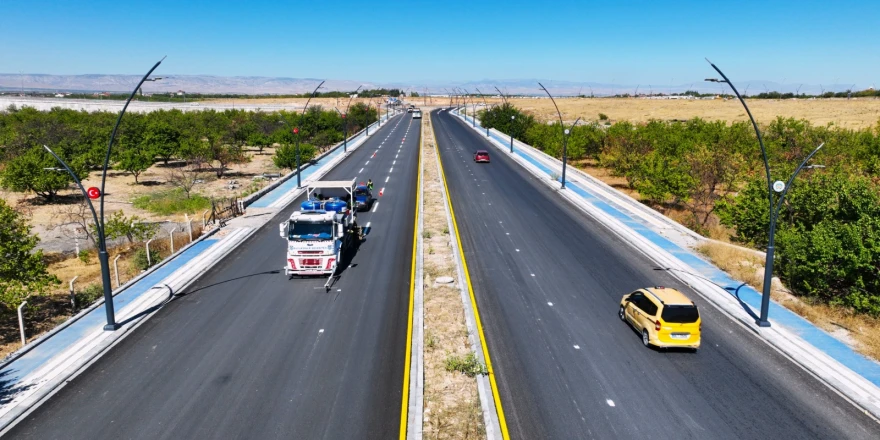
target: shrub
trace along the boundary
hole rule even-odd
[[[87,285],[82,291],[76,293],[75,296],[77,308],[85,308],[92,304],[99,299],[103,297],[103,286],[100,282]]]
[[[150,260],[148,263],[147,253],[145,248],[140,248],[135,252],[134,259],[134,266],[141,270],[145,270],[154,265],[160,262],[162,258],[157,250],[153,249],[150,249]]]
[[[600,121],[605,121],[609,119],[607,115],[603,113],[599,113],[598,116]]]
[[[208,198],[199,194],[191,194],[188,198],[185,192],[180,189],[144,195],[137,197],[133,200],[133,206],[137,208],[144,209],[159,215],[168,215],[184,213],[192,214],[199,213],[211,207],[211,200]]]
[[[85,250],[81,250],[78,255],[78,257],[83,263],[88,264],[90,261],[90,255],[89,251]]]
[[[446,371],[451,372],[457,371],[469,377],[474,377],[477,375],[483,375],[487,374],[487,368],[476,357],[472,351],[464,357],[457,356],[452,354],[448,355],[445,361],[445,365]]]

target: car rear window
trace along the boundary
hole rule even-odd
[[[695,323],[699,318],[699,314],[696,306],[690,305],[669,305],[664,307],[662,314],[662,319],[669,323]]]

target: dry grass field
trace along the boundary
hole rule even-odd
[[[652,119],[669,120],[684,120],[698,117],[708,120],[741,121],[747,120],[747,115],[739,102],[735,99],[695,100],[675,100],[624,98],[558,98],[557,102],[565,120],[570,122],[579,117],[589,121],[599,120],[599,113],[606,114],[611,121],[645,122]],[[832,123],[841,127],[857,129],[876,125],[880,119],[880,99],[869,98],[847,99],[832,99],[746,100],[754,116],[759,123],[767,123],[779,116],[786,118],[805,119],[817,126]],[[557,116],[551,100],[538,96],[537,98],[511,98],[510,103],[532,114],[542,121],[555,121]],[[254,104],[303,106],[306,98],[261,98],[259,99],[214,100],[210,102]],[[428,97],[424,98],[408,98],[407,101],[420,106],[448,106],[450,98]],[[347,98],[314,98],[310,105],[317,104],[327,108],[337,107],[342,111],[348,102]],[[479,99],[475,97],[474,103],[500,104],[502,99],[494,98]],[[358,98],[351,102],[370,103],[370,99]],[[374,98],[372,102],[374,106],[380,98]]]
[[[747,115],[738,100],[671,100],[624,98],[561,98],[556,101],[566,121],[573,121],[578,117],[591,121],[599,120],[599,113],[606,114],[611,121],[645,122],[651,119],[668,120],[684,120],[698,117],[708,120],[739,121],[747,120]],[[754,116],[759,123],[767,123],[779,116],[786,118],[805,119],[816,125],[823,126],[830,123],[845,128],[858,129],[876,125],[880,119],[880,99],[861,98],[857,99],[781,100],[746,100]],[[511,102],[516,106],[533,114],[541,121],[554,121],[558,118],[552,102],[545,98],[512,98]],[[490,105],[501,101],[488,99]]]

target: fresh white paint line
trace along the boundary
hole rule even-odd
[[[369,160],[364,164],[367,165],[368,165],[370,161]]]
[[[516,252],[520,252],[520,249],[516,249]]]
[[[396,153],[395,159],[398,158],[399,154],[399,151],[397,155]]]
[[[385,183],[387,183],[389,181],[390,177],[389,175],[388,177],[386,177]]]
[[[548,302],[547,304],[552,307],[553,305],[553,303],[552,302]]]
[[[323,333],[324,331],[324,329],[320,329],[319,332],[319,333]]]
[[[606,398],[606,403],[611,407],[615,407],[615,404],[613,400],[607,399]]]
[[[530,275],[533,277],[535,277],[535,274],[533,273]]]
[[[508,233],[507,231],[506,235],[510,235],[509,231]]]
[[[371,224],[371,222],[368,222],[365,227],[365,228],[369,228]]]
[[[578,350],[580,350],[580,346],[578,345],[574,345],[574,348]]]
[[[391,167],[389,171],[389,173],[393,172],[393,167]]]
[[[359,172],[359,174],[363,172],[364,168],[361,168]]]
[[[341,292],[342,289],[337,289],[337,292]]]
[[[395,165],[396,164],[396,160],[395,159],[392,163],[392,165]]]
[[[378,200],[377,203],[376,201],[373,207],[372,212],[375,213],[379,205],[379,204]]]

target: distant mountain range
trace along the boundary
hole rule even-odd
[[[360,84],[364,89],[383,88],[397,88],[432,94],[451,93],[453,88],[464,89],[471,93],[478,93],[477,89],[488,95],[497,94],[495,86],[505,94],[520,95],[544,95],[538,86],[540,80],[554,95],[591,95],[600,96],[617,94],[680,93],[690,90],[706,93],[730,91],[729,87],[723,84],[705,82],[701,79],[677,84],[618,84],[531,79],[481,80],[477,81],[451,82],[428,81],[421,83],[400,82],[396,83],[375,83],[328,79],[321,90],[354,91]],[[257,77],[229,77],[206,75],[165,75],[161,81],[146,82],[142,90],[146,93],[175,92],[180,90],[190,93],[269,94],[295,94],[311,92],[321,80],[309,78]],[[141,78],[137,75],[91,74],[81,75],[18,74],[0,73],[0,91],[8,92],[22,90],[47,92],[128,92]],[[861,90],[866,87],[850,84],[817,84],[778,83],[771,81],[753,80],[735,83],[741,93],[751,95],[769,91],[815,94],[831,91]]]

